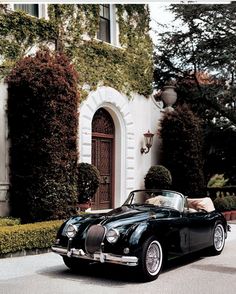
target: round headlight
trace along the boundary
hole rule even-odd
[[[119,230],[113,229],[111,229],[107,232],[106,237],[106,238],[109,243],[113,243],[117,242],[118,239],[120,235],[118,231]]]
[[[78,230],[76,226],[71,224],[69,224],[66,231],[66,234],[68,238],[73,238],[76,234]]]

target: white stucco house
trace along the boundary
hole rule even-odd
[[[101,86],[93,91],[88,90],[88,97],[80,104],[79,117],[78,144],[79,162],[83,162],[92,163],[97,166],[101,174],[102,182],[99,191],[95,197],[92,209],[96,210],[113,208],[122,204],[131,190],[142,188],[144,184],[144,177],[151,165],[158,163],[160,150],[160,139],[157,134],[158,126],[158,122],[162,115],[163,107],[162,103],[155,101],[152,94],[147,98],[134,92],[131,99],[124,94],[109,86]],[[0,86],[0,216],[8,215],[9,211],[8,201],[9,171],[8,165],[9,161],[8,152],[9,146],[7,126],[7,84],[2,80]],[[115,17],[115,5],[107,5],[109,30],[106,27],[107,18],[101,19],[105,22],[100,26],[101,32],[99,38],[113,46],[120,46],[118,37],[119,29]],[[39,17],[43,16],[47,17],[47,8],[44,3],[39,5],[33,4],[24,7],[19,5],[17,7],[25,10],[34,15]],[[144,134],[149,131],[154,134],[153,141],[153,145],[148,153],[141,153],[141,148],[145,147]],[[11,9],[17,8],[11,3]]]

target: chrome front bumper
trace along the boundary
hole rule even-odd
[[[62,255],[70,257],[80,258],[103,263],[107,262],[108,263],[112,263],[129,266],[137,266],[138,264],[138,258],[135,256],[127,256],[115,255],[113,254],[100,252],[89,255],[85,253],[82,249],[78,249],[72,248],[69,250],[66,248],[62,247],[58,245],[53,245],[51,248],[53,252]]]

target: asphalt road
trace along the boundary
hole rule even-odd
[[[74,294],[88,294],[92,293],[99,294],[133,293],[137,294],[141,293],[156,294],[193,294],[197,293],[206,294],[220,294],[224,293],[231,294],[236,293],[236,224],[232,224],[232,231],[229,235],[224,250],[220,256],[195,255],[190,258],[182,258],[168,264],[163,271],[157,280],[147,283],[141,283],[135,279],[135,273],[128,268],[108,265],[91,265],[87,271],[82,273],[71,273],[64,265],[61,258],[54,253],[50,253],[32,256],[10,258],[6,259],[0,259],[0,294]]]

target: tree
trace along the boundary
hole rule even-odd
[[[192,197],[202,197],[204,190],[203,160],[202,153],[202,128],[199,120],[189,108],[186,105],[178,106],[175,111],[165,112],[164,116],[161,122],[160,134],[162,139],[162,147],[163,151],[161,163],[170,170],[172,177],[172,186],[174,190],[181,192]]]
[[[35,57],[26,57],[19,61],[8,77],[8,89],[9,93],[8,106],[8,112],[9,130],[11,142],[10,155],[10,191],[11,215],[19,217],[25,222],[64,218],[75,212],[75,206],[77,198],[77,149],[76,145],[78,122],[78,115],[77,74],[67,58],[61,54],[52,55],[48,52],[38,52]]]
[[[176,79],[178,87],[178,91],[179,103],[186,102],[190,103],[193,110],[206,120],[204,121],[217,123],[222,127],[236,126],[236,84],[235,80],[236,68],[236,49],[235,45],[236,39],[236,4],[232,3],[225,5],[171,5],[170,10],[178,21],[178,26],[159,35],[159,40],[155,57],[155,68],[154,77],[157,89],[162,87],[166,81],[172,78]]]

